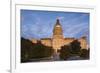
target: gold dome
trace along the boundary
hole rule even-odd
[[[62,35],[63,33],[61,24],[60,23],[58,18],[57,20],[53,31],[53,35]]]

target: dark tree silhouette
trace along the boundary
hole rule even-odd
[[[89,50],[85,49],[81,49],[80,56],[81,57],[84,59],[89,59]]]
[[[28,61],[31,57],[32,51],[31,50],[33,45],[34,45],[31,41],[27,39],[21,38],[21,61],[23,62]]]
[[[38,40],[37,45],[36,43],[33,47],[32,53],[33,51],[33,58],[40,58],[52,56],[54,49],[53,51],[52,47],[49,47],[44,45],[39,41]]]
[[[71,53],[71,46],[69,45],[66,45],[62,46],[59,52],[60,52],[60,56],[59,54],[61,60],[65,60],[70,57]]]
[[[29,40],[27,39],[21,38],[21,62],[27,62],[31,59],[37,59],[41,58],[48,57],[52,56],[54,51],[52,48],[52,47],[47,46],[43,45],[39,40],[37,43],[33,43]]]
[[[71,49],[71,53],[74,54],[79,54],[80,53],[81,45],[80,47],[80,42],[77,40],[75,40],[70,43]]]
[[[70,43],[69,45],[65,45],[61,47],[61,50],[60,50],[60,59],[62,59],[62,60],[67,60],[72,58],[72,59],[77,59],[76,57],[80,57],[80,50],[81,50],[80,42],[78,40],[75,40]],[[79,59],[79,58],[78,59]]]

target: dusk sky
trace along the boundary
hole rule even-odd
[[[89,40],[89,13],[85,13],[73,12],[62,12],[48,11],[44,11],[28,10],[21,10],[21,37],[23,37],[27,39],[31,39],[34,38],[38,39],[43,38],[47,38],[52,37],[54,25],[55,25],[57,18],[59,19],[62,26],[63,32],[64,37],[72,37],[79,38],[85,35]]]

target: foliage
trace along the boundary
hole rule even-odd
[[[30,47],[34,45],[35,44],[31,44],[33,43],[27,39],[21,38],[21,61],[23,62],[29,60],[31,57],[31,55],[30,55],[32,51],[31,52],[32,47]]]
[[[37,43],[33,43],[29,40],[27,39],[21,38],[21,62],[26,62],[30,60],[31,59],[37,59],[47,57],[53,56],[52,55],[54,51],[52,48],[52,47],[47,46],[43,45],[39,40]]]
[[[81,45],[80,47],[80,42],[77,40],[75,40],[70,43],[71,49],[71,53],[74,54],[79,54],[80,53]]]
[[[47,46],[43,45],[39,40],[37,43],[37,44],[34,45],[32,51],[32,58],[39,58],[48,57],[52,55],[53,54],[53,50],[52,47]]]
[[[89,50],[85,49],[82,49],[80,53],[80,57],[82,57],[84,59],[89,59]]]
[[[71,48],[70,45],[65,45],[63,46],[62,46],[60,51],[60,55],[59,55],[61,60],[65,60],[70,57],[71,53],[69,52],[71,52]]]
[[[61,47],[60,54],[60,59],[65,60],[67,60],[69,57],[74,56],[72,57],[76,56],[79,56],[81,47],[80,44],[81,43],[77,40],[72,41],[69,45],[65,45]]]

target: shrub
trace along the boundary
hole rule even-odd
[[[30,60],[31,59],[37,59],[41,58],[48,57],[52,56],[54,51],[52,48],[52,47],[47,46],[43,45],[39,40],[37,43],[33,43],[29,40],[27,39],[21,38],[21,62],[26,62]]]
[[[70,43],[71,49],[71,53],[73,54],[77,54],[77,56],[80,52],[81,46],[80,47],[80,42],[77,40],[75,40]]]
[[[71,47],[69,45],[66,45],[62,46],[59,52],[60,52],[60,56],[59,54],[61,60],[65,60],[70,57],[71,53],[70,54],[71,50]]]
[[[38,40],[37,44],[34,45],[32,51],[32,58],[39,58],[48,57],[52,56],[52,55],[54,51],[52,48],[53,47],[49,47],[44,45],[39,41]]]
[[[89,59],[89,50],[85,49],[82,49],[80,53],[80,57],[84,58],[85,59]]]
[[[21,38],[21,62],[25,62],[29,60],[31,57],[30,53],[31,54],[32,45],[33,47],[34,43],[33,45],[32,42],[27,39]]]

